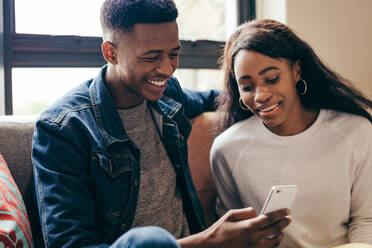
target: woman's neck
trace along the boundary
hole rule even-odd
[[[292,119],[283,125],[282,125],[275,127],[268,128],[270,131],[280,136],[289,136],[298,134],[304,131],[312,125],[316,120],[319,114],[320,110],[314,110],[302,109],[298,114],[294,114]]]

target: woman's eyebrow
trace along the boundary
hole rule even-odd
[[[260,71],[259,72],[259,73],[257,74],[262,75],[267,72],[271,70],[279,70],[279,68],[274,66],[271,66],[267,67]],[[238,80],[243,79],[249,79],[253,78],[249,75],[244,75],[238,78],[240,79]]]
[[[259,72],[259,75],[262,75],[268,71],[273,70],[279,70],[279,68],[274,66],[270,66],[264,69]]]

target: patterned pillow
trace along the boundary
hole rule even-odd
[[[27,215],[25,206],[22,197],[4,160],[2,155],[0,153],[0,247],[18,248],[25,247],[34,247],[33,242],[30,225]]]

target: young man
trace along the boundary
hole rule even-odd
[[[283,235],[281,230],[289,224],[286,211],[282,210],[267,216],[257,216],[252,209],[233,210],[208,229],[204,231],[203,214],[191,178],[188,166],[186,140],[192,128],[188,119],[213,109],[214,98],[218,95],[215,91],[204,92],[182,91],[177,81],[172,75],[177,68],[180,49],[176,19],[178,12],[172,0],[107,0],[103,3],[101,14],[103,37],[102,51],[107,63],[96,78],[88,81],[69,92],[41,115],[36,124],[32,156],[35,167],[35,181],[44,241],[47,247],[240,247],[255,245],[269,247],[279,243]],[[273,234],[277,234],[275,239],[266,239]]]

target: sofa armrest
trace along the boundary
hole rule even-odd
[[[189,160],[189,164],[194,184],[203,209],[206,225],[209,226],[215,222],[217,218],[215,211],[216,189],[212,176],[209,158],[211,146],[215,137],[214,133],[214,129],[218,116],[217,112],[207,112],[191,120],[193,127],[188,142]]]

